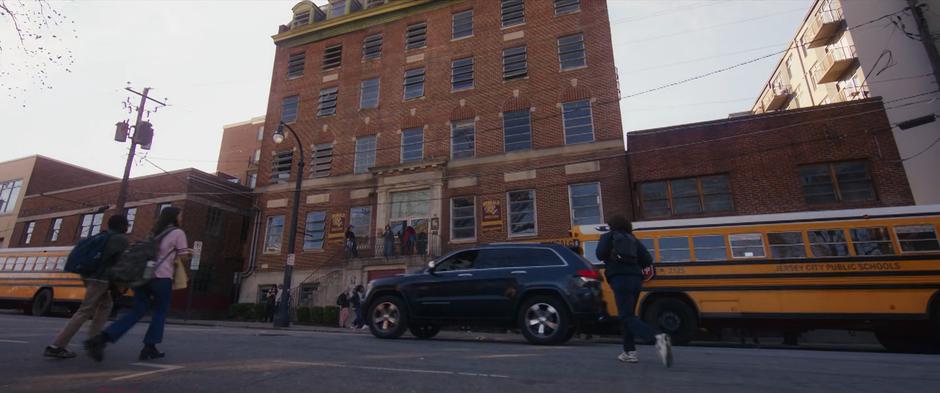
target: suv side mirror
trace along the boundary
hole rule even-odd
[[[437,265],[437,261],[436,260],[432,260],[428,262],[428,266],[426,270],[427,273],[433,275],[435,274],[435,269]]]

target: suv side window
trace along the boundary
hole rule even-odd
[[[476,268],[480,269],[493,268],[508,268],[525,267],[548,266],[561,266],[565,264],[552,250],[537,248],[505,248],[503,249],[489,249],[481,250],[480,255],[477,260]]]
[[[434,269],[435,272],[442,272],[458,270],[467,270],[477,268],[476,264],[479,252],[478,250],[471,250],[457,253],[438,263]]]

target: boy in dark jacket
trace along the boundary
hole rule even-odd
[[[663,333],[656,334],[652,328],[635,315],[636,304],[641,290],[644,274],[652,269],[652,257],[644,245],[633,236],[631,223],[622,215],[614,215],[607,220],[611,231],[601,236],[596,249],[596,257],[606,264],[605,276],[614,293],[619,315],[623,323],[623,352],[617,357],[620,361],[628,363],[637,363],[638,359],[634,339],[635,335],[650,341],[655,341],[657,351],[664,365],[669,368],[672,362],[671,343],[669,336]]]
[[[51,345],[47,346],[44,351],[44,356],[59,358],[72,358],[77,355],[67,349],[68,343],[86,321],[92,318],[92,322],[89,328],[89,337],[94,336],[100,333],[110,314],[113,306],[113,299],[110,292],[111,284],[108,277],[109,270],[117,261],[129,244],[127,236],[128,222],[124,215],[120,214],[109,217],[107,230],[109,236],[101,255],[101,261],[98,268],[94,273],[82,277],[86,291],[85,296],[80,306],[57,336]]]

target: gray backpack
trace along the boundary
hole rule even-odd
[[[136,242],[127,249],[123,253],[110,271],[110,279],[115,282],[124,284],[132,288],[141,286],[147,283],[153,276],[154,272],[172,253],[170,253],[159,261],[157,261],[160,243],[164,237],[174,230],[179,229],[175,227],[169,227],[156,236],[151,236],[144,240]]]

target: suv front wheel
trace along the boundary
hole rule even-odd
[[[383,296],[374,300],[370,305],[368,309],[367,320],[371,333],[378,338],[389,339],[399,338],[408,329],[407,314],[402,299],[396,296]]]
[[[556,298],[547,296],[535,296],[525,300],[519,310],[518,323],[523,335],[529,343],[539,345],[549,345],[563,343],[572,337],[571,333],[574,328],[566,304]]]

